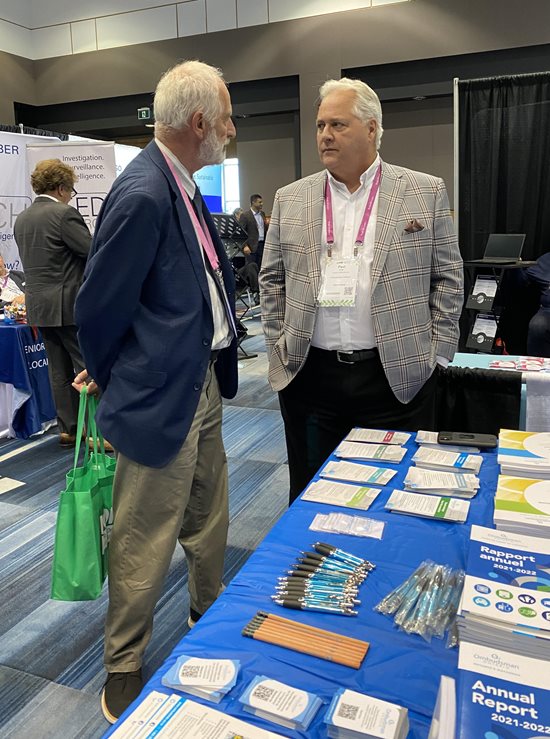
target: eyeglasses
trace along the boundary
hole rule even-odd
[[[73,199],[77,194],[78,196],[78,193],[74,187],[72,189],[71,187],[72,197]]]

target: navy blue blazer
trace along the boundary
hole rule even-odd
[[[151,467],[163,467],[175,457],[187,436],[197,407],[208,366],[214,329],[210,297],[201,248],[178,187],[158,146],[152,141],[127,167],[114,183],[100,211],[82,286],[76,301],[76,320],[80,345],[88,371],[102,390],[97,419],[102,433],[117,450],[134,461]],[[215,368],[222,395],[231,399],[237,392],[237,339],[220,353]],[[207,208],[203,206],[203,213],[219,258],[230,303],[234,310],[235,291],[232,270]]]

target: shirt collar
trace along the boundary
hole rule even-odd
[[[56,198],[52,196],[51,196],[44,193],[37,195],[37,197],[47,198],[55,202],[61,202]]]
[[[192,201],[195,194],[196,184],[186,168],[168,147],[155,137],[155,142],[161,151],[163,153],[168,157],[175,167],[182,180],[182,183],[186,192]]]
[[[373,181],[378,167],[381,161],[378,153],[376,158],[366,171],[360,175],[360,180],[361,184],[357,191],[351,194],[346,186],[341,182],[335,179],[327,169],[328,180],[332,189],[349,196],[355,195],[359,192],[363,192],[369,188]]]

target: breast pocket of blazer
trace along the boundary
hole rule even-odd
[[[165,384],[167,377],[167,373],[163,371],[149,370],[134,367],[128,364],[116,364],[112,370],[112,374],[132,382],[137,385],[146,387],[159,388]]]
[[[432,248],[433,244],[432,233],[427,227],[420,231],[409,233],[403,231],[397,243],[400,260],[405,268],[417,268],[422,267],[431,268]]]

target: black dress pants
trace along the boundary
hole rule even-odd
[[[366,360],[351,364],[339,362],[336,352],[323,350],[312,347],[303,368],[288,386],[278,394],[284,423],[290,476],[290,503],[299,496],[310,480],[347,433],[355,426],[395,430],[415,431],[419,429],[435,430],[437,369],[414,398],[407,404],[400,403],[390,388],[378,355]]]
[[[48,358],[48,370],[57,414],[58,426],[60,433],[66,433],[72,436],[76,434],[79,402],[79,396],[72,386],[72,382],[76,374],[85,368],[77,338],[77,328],[73,325],[54,327],[40,327]]]

